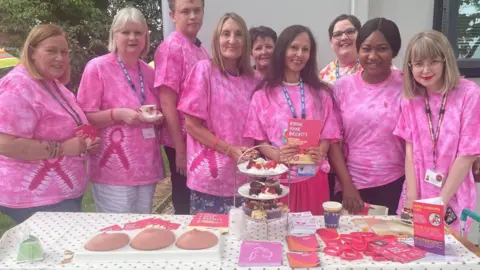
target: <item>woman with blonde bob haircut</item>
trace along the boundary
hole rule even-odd
[[[130,213],[139,213],[150,214],[152,209],[152,201],[157,181],[164,178],[164,174],[155,125],[160,124],[163,117],[159,112],[149,119],[140,113],[140,108],[145,105],[157,105],[157,98],[153,95],[154,70],[139,58],[148,52],[149,44],[149,36],[147,24],[143,15],[138,9],[131,7],[120,9],[113,20],[109,37],[109,49],[111,53],[92,59],[85,68],[78,92],[78,102],[92,124],[100,129],[102,144],[99,153],[92,155],[90,165],[90,178],[93,183],[93,194],[97,212]]]
[[[459,231],[460,227],[459,215],[464,208],[475,209],[477,197],[473,175],[471,171],[472,165],[480,153],[480,132],[478,115],[480,111],[480,89],[474,82],[461,78],[459,72],[453,50],[447,39],[442,33],[435,31],[425,31],[414,36],[407,47],[404,63],[404,95],[406,99],[402,100],[401,106],[402,112],[394,133],[406,141],[406,160],[405,169],[406,179],[398,210],[404,218],[410,219],[412,215],[411,208],[414,200],[437,197],[441,197],[446,209],[445,222]]]
[[[232,196],[236,193],[234,189],[233,177],[238,159],[247,148],[253,146],[254,140],[242,137],[245,123],[252,95],[257,82],[249,61],[251,47],[248,29],[243,19],[235,13],[227,13],[220,20],[215,29],[212,45],[213,59],[199,61],[190,72],[185,83],[185,88],[178,105],[179,110],[185,113],[187,138],[187,186],[192,190],[190,210],[191,214],[199,212],[226,213],[233,204]],[[246,182],[246,178],[237,178],[238,185]]]
[[[82,197],[87,187],[88,179],[84,164],[85,154],[98,148],[97,138],[87,139],[79,134],[82,129],[88,126],[87,118],[76,103],[74,95],[63,85],[69,81],[70,74],[69,65],[69,49],[66,35],[58,25],[47,24],[38,26],[31,30],[24,44],[20,64],[0,80],[0,189],[3,193],[0,197],[0,211],[5,213],[19,224],[37,211],[80,212]]]

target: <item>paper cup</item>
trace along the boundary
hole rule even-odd
[[[337,202],[329,201],[323,203],[324,215],[325,226],[328,228],[339,228],[339,221],[342,208],[342,204]]]
[[[144,117],[151,118],[157,116],[157,110],[156,105],[144,105],[140,107],[141,112]]]

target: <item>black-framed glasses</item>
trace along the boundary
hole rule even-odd
[[[332,38],[339,40],[340,40],[344,34],[349,38],[353,36],[357,31],[354,27],[350,27],[352,28],[349,28],[344,31],[338,31],[334,32],[333,31]]]

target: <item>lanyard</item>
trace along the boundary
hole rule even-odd
[[[57,82],[53,82],[56,90],[65,104],[67,104],[68,108],[62,103],[48,86],[44,80],[41,80],[42,83],[44,87],[56,101],[72,118],[78,126],[84,125],[83,124],[83,123],[80,116],[79,115],[66,99],[62,93],[61,92],[56,83]]]
[[[336,79],[340,79],[339,64],[337,60],[335,64],[336,65],[336,69],[335,73]],[[356,72],[359,64],[359,59],[357,59],[356,63],[352,70],[353,70],[352,74]]]
[[[145,96],[144,84],[143,79],[143,75],[139,62],[138,65],[139,77],[141,92],[141,96],[139,96],[135,86],[132,80],[127,71],[123,62],[118,55],[117,53],[116,56],[116,57],[120,65],[131,88],[134,93],[138,98],[141,104],[143,105],[145,101],[146,97]]]
[[[304,85],[302,80],[300,80],[300,89],[301,101],[302,115],[302,119],[306,120],[306,107],[305,100]],[[284,85],[282,85],[282,89],[284,93],[286,99],[292,113],[292,117],[296,119],[297,117],[297,115],[291,99],[289,95],[287,90]]]
[[[439,117],[435,131],[433,128],[432,118],[430,105],[429,104],[429,99],[428,94],[429,93],[425,92],[425,102],[426,112],[429,128],[429,129],[433,144],[433,170],[436,170],[437,160],[437,145],[440,131],[440,127],[444,117],[445,112],[445,108],[448,94],[446,93],[443,95],[441,107],[439,113]]]

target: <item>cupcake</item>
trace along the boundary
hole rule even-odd
[[[252,212],[252,211],[260,209],[260,205],[258,201],[252,200],[247,200],[243,203],[242,208],[247,216],[251,216]]]
[[[258,182],[255,181],[250,183],[249,195],[259,195],[259,194],[264,186],[262,183]]]
[[[265,220],[267,219],[267,215],[265,211],[263,210],[255,210],[253,211],[252,212],[251,217],[256,220]]]
[[[278,208],[272,208],[274,209],[266,210],[265,210],[267,215],[267,219],[271,219],[280,218],[282,213],[281,214],[281,210]]]
[[[268,187],[274,187],[272,188],[280,187],[280,181],[277,179],[270,178],[265,181],[265,186]]]

